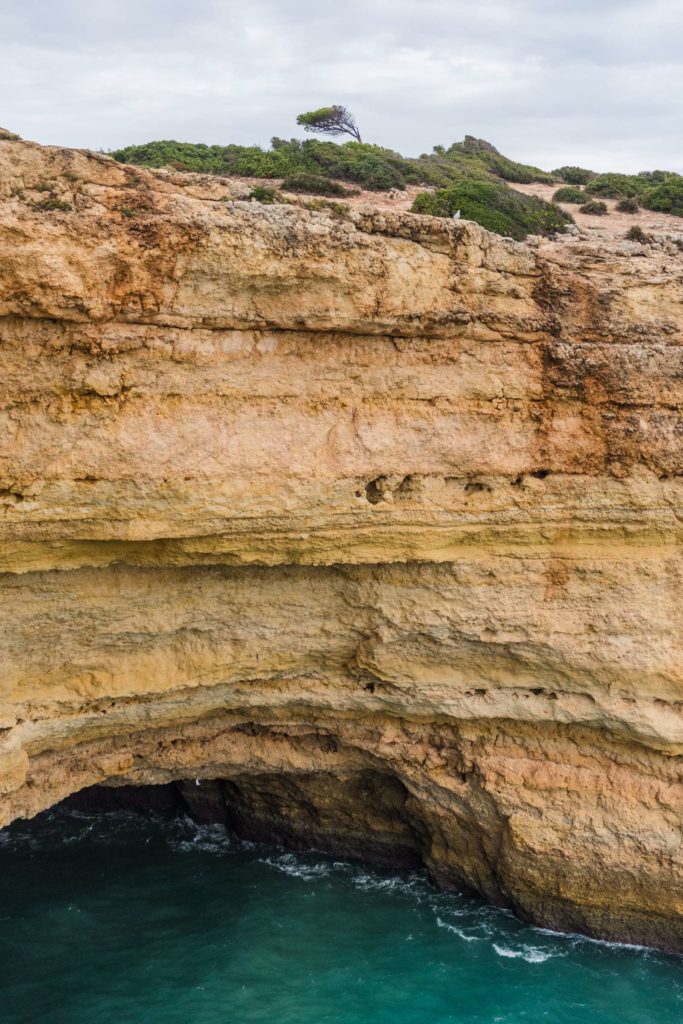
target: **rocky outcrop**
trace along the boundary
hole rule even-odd
[[[564,240],[521,245],[488,234],[473,224],[317,203],[265,206],[236,199],[229,181],[122,167],[104,156],[0,140],[0,644],[0,821],[31,815],[86,787],[191,783],[242,833],[396,863],[423,862],[442,885],[466,885],[534,922],[683,950],[682,614],[682,255],[672,243],[651,247]]]

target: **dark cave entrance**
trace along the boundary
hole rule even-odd
[[[315,773],[263,773],[237,776],[228,780],[187,779],[156,785],[95,786],[84,789],[63,801],[61,806],[86,813],[102,813],[122,811],[159,815],[169,818],[187,816],[199,824],[221,825],[242,839],[276,845],[297,851],[315,850],[349,860],[358,860],[393,869],[414,869],[422,866],[426,834],[421,822],[413,817],[410,794],[402,783],[392,775],[370,770],[341,774]]]

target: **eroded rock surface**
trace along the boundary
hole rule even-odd
[[[467,885],[536,923],[683,950],[682,703],[683,257],[673,244],[638,252],[617,242],[521,245],[488,234],[475,225],[383,211],[248,203],[221,179],[148,172],[118,165],[104,156],[0,140],[0,644],[0,822],[31,815],[88,786],[210,782],[241,832],[397,863],[416,858],[444,885]]]

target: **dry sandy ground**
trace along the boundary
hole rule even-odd
[[[647,210],[642,210],[637,214],[624,214],[616,211],[616,200],[605,200],[609,210],[608,215],[594,216],[580,213],[577,204],[558,204],[564,210],[572,215],[579,229],[592,237],[609,239],[622,238],[631,226],[638,225],[647,233],[658,235],[664,234],[683,235],[683,218]],[[528,195],[535,195],[550,202],[554,193],[561,185],[531,184],[514,184],[513,188]]]

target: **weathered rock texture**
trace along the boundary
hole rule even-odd
[[[683,622],[682,520],[683,260],[675,247],[508,242],[467,223],[372,211],[261,205],[228,199],[230,184],[217,179],[147,173],[92,154],[0,141],[0,318],[1,822],[34,814],[84,787],[200,780],[242,832],[399,863],[418,858],[445,885],[467,885],[538,923],[683,950],[681,639]]]

